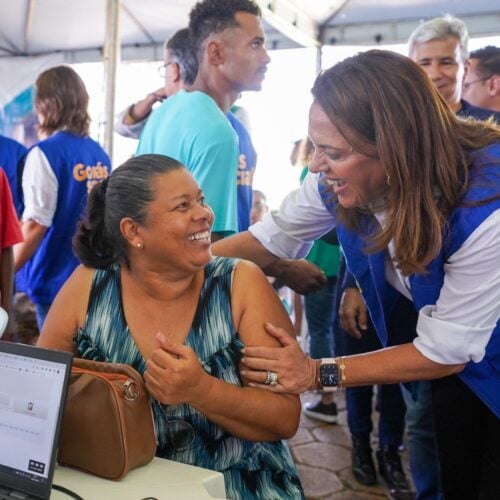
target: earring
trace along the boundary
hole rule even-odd
[[[387,177],[386,182],[389,187],[390,185],[391,178],[390,175],[387,175]]]
[[[140,242],[135,245],[139,248],[143,248],[141,247],[143,246],[141,242]]]

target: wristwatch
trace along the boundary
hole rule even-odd
[[[334,358],[323,358],[320,363],[319,372],[319,381],[320,385],[324,391],[333,391],[337,390],[340,384],[339,367]]]

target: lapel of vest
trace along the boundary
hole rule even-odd
[[[345,256],[347,268],[354,276],[369,310],[370,316],[381,342],[385,347],[388,343],[388,335],[386,325],[386,317],[390,312],[397,292],[392,287],[388,286],[385,277],[385,251],[369,254],[364,250],[366,246],[366,236],[371,234],[379,228],[375,217],[365,216],[363,222],[364,234],[348,230],[340,224],[337,228],[337,235]]]
[[[364,250],[366,246],[366,241],[369,236],[379,229],[379,224],[373,215],[365,214],[362,219],[361,224],[362,229],[360,233],[348,230],[342,225],[337,226],[337,236],[344,254],[347,268],[355,278],[369,311],[370,317],[383,346],[390,345],[386,324],[396,302],[399,294],[393,287],[388,284],[385,278],[385,262],[386,250],[368,255]],[[437,289],[431,287],[427,288],[429,284],[424,276],[412,276],[417,290],[418,303],[424,305],[429,296],[434,297]],[[324,176],[320,173],[320,180],[318,184],[318,191],[327,210],[335,216],[335,200],[329,188],[322,182]],[[438,272],[438,266],[434,271]],[[438,295],[441,287],[437,291]]]
[[[443,252],[442,249],[437,256],[427,267],[427,274],[413,274],[409,277],[411,293],[413,298],[413,301],[417,310],[421,309],[424,305],[435,304],[439,296],[444,280],[444,261]]]

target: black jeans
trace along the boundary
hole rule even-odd
[[[500,421],[493,413],[468,387],[458,376],[454,375],[432,381],[432,402],[435,428],[441,472],[442,488],[446,500],[500,500]]]
[[[379,441],[381,445],[393,445],[398,446],[402,443],[405,425],[405,415],[406,409],[399,384],[378,385],[376,400],[376,408],[379,413],[379,421],[378,425]],[[348,424],[351,434],[358,436],[368,436],[372,430],[372,401],[374,386],[348,387],[345,392]],[[345,354],[350,355],[374,351],[382,347],[377,335],[370,321],[368,321],[368,330],[363,333],[361,339],[356,339],[344,332]]]

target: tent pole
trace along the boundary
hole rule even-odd
[[[115,109],[114,111],[115,91],[117,67],[120,60],[120,47],[119,24],[120,0],[107,0],[106,5],[106,29],[104,50],[103,54],[105,98],[104,104],[105,108],[104,125],[104,142],[103,146],[113,162],[113,128]]]
[[[317,74],[321,71],[322,67],[322,49],[323,45],[319,45],[316,50],[316,74]]]

